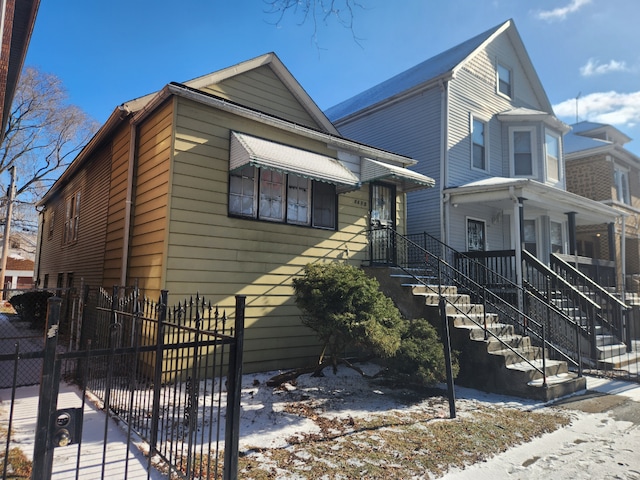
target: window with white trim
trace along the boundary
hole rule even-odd
[[[534,220],[523,220],[523,241],[525,249],[530,253],[535,256],[537,255],[537,244],[536,221]]]
[[[510,154],[512,175],[516,177],[531,177],[535,176],[536,168],[533,150],[535,142],[535,130],[532,128],[512,128],[510,131]]]
[[[287,222],[305,225],[309,225],[310,213],[310,194],[311,190],[310,185],[310,180],[296,175],[288,175],[287,207]]]
[[[78,234],[80,203],[80,192],[78,191],[68,197],[65,202],[65,219],[63,237],[63,244],[69,244],[77,241]]]
[[[546,160],[547,180],[553,182],[558,182],[560,179],[560,141],[559,137],[549,132],[545,132],[545,152]]]
[[[229,212],[232,214],[246,216],[255,216],[256,210],[256,184],[255,179],[256,171],[255,167],[247,166],[230,173],[229,196]]]
[[[486,123],[472,116],[471,126],[472,150],[472,166],[474,169],[487,170],[487,160],[486,137]]]
[[[280,172],[260,169],[259,200],[259,218],[263,220],[278,221],[283,221],[285,208],[284,202],[285,196],[285,175]]]
[[[564,253],[563,227],[563,223],[551,221],[550,224],[550,235],[551,253]]]
[[[497,66],[497,91],[501,94],[506,96],[510,98],[512,97],[512,73],[510,69],[502,64],[498,63]]]
[[[629,190],[629,182],[628,171],[616,165],[614,171],[614,176],[615,200],[622,203],[629,205],[631,204]]]
[[[317,228],[330,229],[336,229],[337,195],[335,185],[308,179],[295,175],[248,166],[230,172],[229,193],[229,215],[299,225],[305,225]]]

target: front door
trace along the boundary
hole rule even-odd
[[[467,250],[471,252],[476,251],[485,251],[486,247],[485,238],[485,222],[480,220],[471,219],[467,219]]]
[[[384,264],[395,263],[395,253],[393,232],[395,229],[395,190],[392,186],[380,184],[371,184],[370,197],[371,259],[372,263],[382,263]]]

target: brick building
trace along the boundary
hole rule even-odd
[[[580,227],[576,235],[578,255],[588,256],[605,260],[617,260],[618,285],[624,277],[627,291],[640,292],[640,158],[623,147],[631,139],[612,125],[583,121],[572,126],[572,131],[564,137],[566,168],[566,186],[569,191],[613,207],[624,214],[624,221],[620,218],[610,224],[593,225]]]

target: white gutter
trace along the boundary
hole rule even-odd
[[[159,104],[171,95],[175,95],[195,101],[246,118],[253,120],[302,136],[327,143],[328,146],[341,148],[345,150],[375,159],[382,159],[402,167],[416,164],[417,160],[363,144],[297,124],[236,104],[218,97],[199,92],[180,84],[170,83],[162,91],[141,110],[134,115],[133,119],[136,123],[140,121]]]

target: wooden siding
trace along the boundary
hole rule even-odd
[[[439,88],[434,88],[415,95],[358,119],[354,122],[337,125],[344,136],[384,149],[409,156],[419,161],[413,169],[436,180],[436,187],[407,193],[408,208],[406,226],[408,233],[417,233],[425,231],[440,238],[440,177],[441,93]]]
[[[120,285],[122,281],[121,276],[124,239],[126,197],[127,193],[130,143],[130,126],[126,124],[114,133],[112,144],[112,158],[109,199],[106,226],[106,241],[104,257],[104,278],[102,286]]]
[[[240,74],[204,88],[202,90],[213,94],[288,120],[300,124],[315,128],[323,128],[314,120],[277,76],[271,68],[265,65],[250,71]]]
[[[131,284],[136,281],[144,289],[149,292],[157,292],[162,288],[168,211],[170,166],[172,148],[173,102],[168,102],[142,123],[138,128],[136,155],[136,169],[131,241],[130,241],[127,283]]]
[[[308,364],[316,359],[320,351],[315,334],[301,324],[299,310],[294,303],[291,279],[301,273],[306,263],[339,260],[347,260],[358,266],[365,260],[367,242],[366,235],[369,196],[368,187],[339,197],[339,229],[335,231],[245,219],[232,218],[227,216],[230,130],[236,130],[328,155],[336,155],[324,143],[312,141],[185,100],[179,100],[177,108],[175,150],[170,208],[171,225],[168,240],[165,288],[169,290],[173,303],[198,291],[224,310],[233,311],[236,294],[247,295],[245,357],[245,371],[275,369]]]
[[[48,287],[56,287],[57,279],[60,273],[64,274],[63,286],[68,286],[68,274],[73,273],[73,287],[79,287],[82,280],[89,285],[102,285],[106,230],[106,224],[104,220],[107,216],[109,201],[109,192],[111,164],[111,144],[105,144],[96,151],[90,162],[90,168],[83,169],[73,176],[61,192],[46,205],[47,212],[54,211],[54,227],[52,239],[48,237],[49,228],[46,223],[42,226],[44,233],[42,237],[39,268],[39,286],[44,286],[44,277],[48,275]],[[80,192],[80,204],[77,242],[64,245],[65,204],[66,198],[76,192]],[[46,214],[45,219],[51,218]]]

